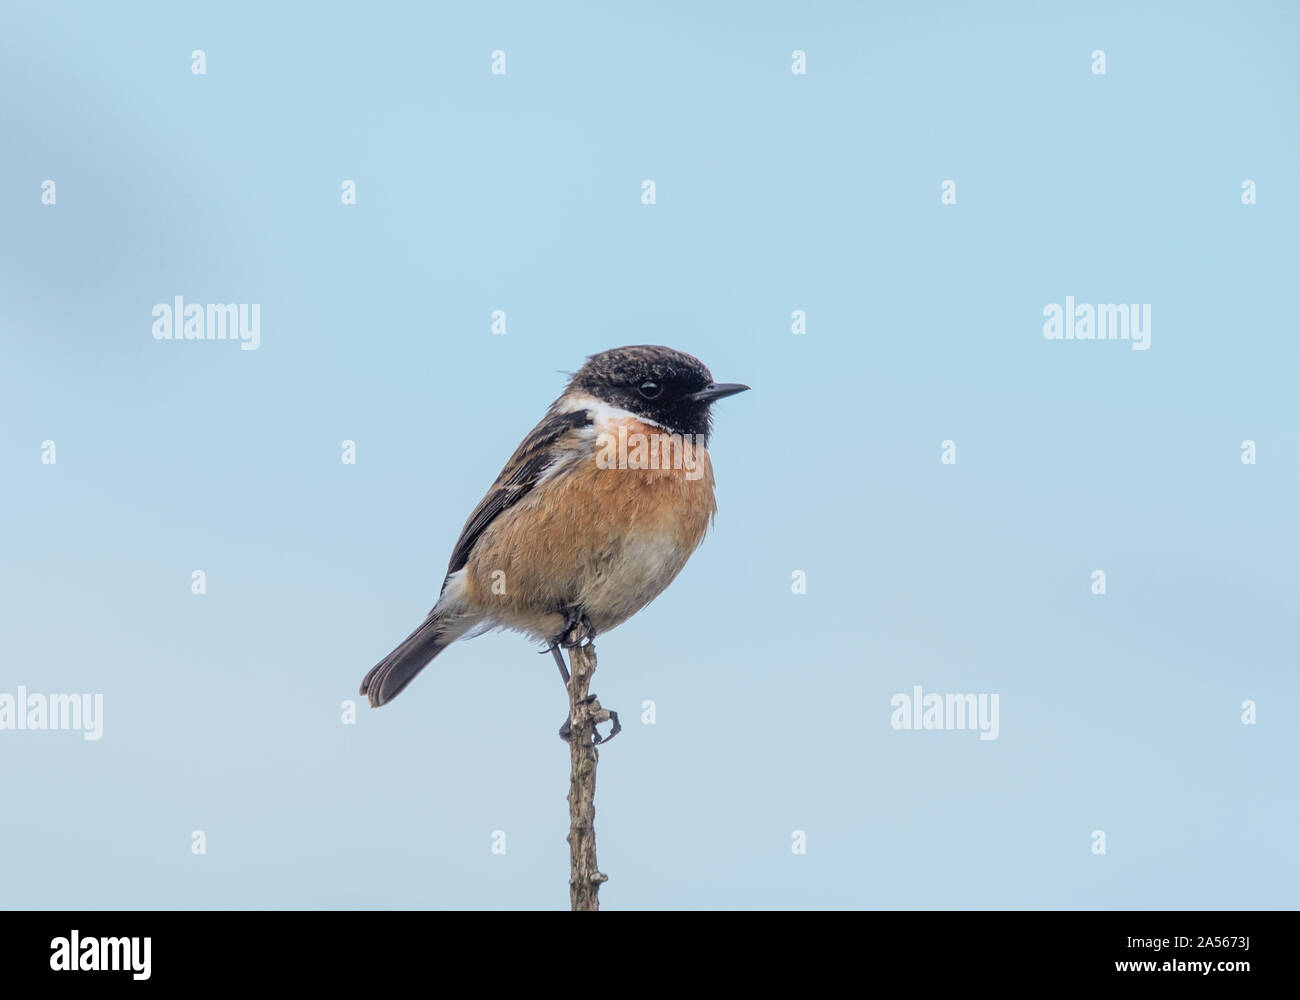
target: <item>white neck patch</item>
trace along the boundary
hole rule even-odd
[[[660,423],[586,394],[566,397],[561,400],[560,412],[568,413],[583,410],[590,412],[594,425],[617,424],[629,419],[662,429],[665,429]]]

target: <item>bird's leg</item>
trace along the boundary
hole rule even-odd
[[[570,679],[570,675],[559,647],[557,643],[542,652],[552,652],[561,675],[563,683],[567,689]]]
[[[561,649],[572,649],[593,643],[597,633],[585,612],[579,608],[571,606],[564,609],[565,621],[563,630],[553,637],[547,650],[553,655],[567,692],[570,685],[570,673],[564,661]],[[603,738],[593,724],[592,731],[592,743],[598,745],[609,742],[622,729],[617,712],[605,709],[598,703],[596,694],[590,694],[583,700],[585,705],[594,707],[592,714],[597,724],[608,721],[612,723],[612,731]],[[566,742],[571,738],[572,718],[571,712],[557,734]]]
[[[570,673],[565,663],[561,649],[561,645],[570,630],[576,622],[571,622],[572,608],[566,615],[566,621],[564,629],[552,639],[550,644],[545,652],[549,651],[553,656],[558,668],[567,693],[570,681]],[[570,714],[559,730],[559,737],[566,742],[570,739],[572,718]]]

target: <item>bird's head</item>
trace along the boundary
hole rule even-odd
[[[592,355],[572,378],[566,391],[566,397],[590,396],[608,405],[622,409],[674,433],[700,435],[707,441],[711,422],[711,406],[716,400],[747,390],[749,386],[736,383],[716,383],[707,367],[695,357],[663,346],[640,345],[616,348]]]

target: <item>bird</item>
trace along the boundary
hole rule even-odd
[[[544,644],[553,655],[567,686],[568,673],[559,649],[590,642],[627,620],[665,591],[703,540],[717,512],[712,463],[708,450],[714,402],[750,389],[741,383],[717,383],[699,358],[661,345],[634,345],[590,355],[540,421],[524,438],[479,504],[471,512],[454,547],[436,603],[419,626],[366,674],[359,689],[373,708],[389,704],[450,644],[498,629],[513,630]]]

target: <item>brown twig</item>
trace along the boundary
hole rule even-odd
[[[597,742],[597,723],[611,720],[610,713],[589,697],[589,688],[597,663],[594,645],[590,643],[570,649],[571,678],[569,682],[571,775],[569,796],[570,830],[568,837],[571,858],[570,881],[571,910],[599,910],[598,891],[607,876],[598,871],[594,822],[595,812],[594,801],[598,759]]]

